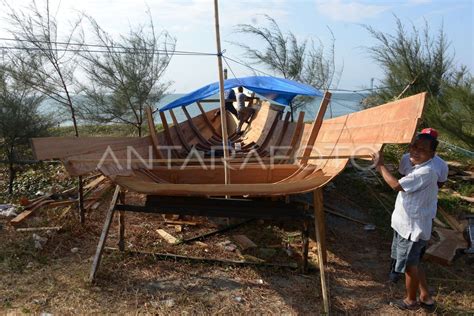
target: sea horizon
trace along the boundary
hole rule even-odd
[[[325,115],[325,119],[344,115],[362,110],[361,102],[369,93],[336,92],[332,94],[331,101]],[[55,101],[47,98],[43,102],[40,106],[41,112],[48,114],[63,112],[65,112],[63,116],[65,118],[59,120],[59,126],[70,126],[72,123],[68,116],[67,110]],[[313,97],[315,98],[297,112],[304,111],[306,121],[314,120],[321,101],[322,97]],[[185,95],[184,93],[171,93],[166,95],[159,101],[155,103],[155,108],[161,108],[173,101]],[[201,113],[195,103],[187,106],[188,113],[193,117]],[[202,105],[205,111],[211,110],[219,106],[219,102],[203,102]],[[184,113],[180,108],[176,108],[175,113],[178,122],[186,121],[186,117]],[[79,125],[86,125],[92,122],[81,121],[80,119]],[[207,98],[210,99],[218,99],[218,95]],[[79,97],[74,95],[73,99]],[[277,104],[279,103],[271,102]]]

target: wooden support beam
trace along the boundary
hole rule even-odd
[[[118,199],[120,192],[120,186],[117,185],[114,192],[109,208],[107,212],[106,218],[104,222],[104,226],[101,234],[94,258],[89,278],[89,282],[92,283],[95,281],[95,277],[100,263],[103,251],[106,241],[108,234],[113,218],[115,209]]]
[[[203,101],[202,99],[200,102],[197,102],[196,103],[201,113],[201,116],[209,129],[211,130],[212,134],[216,137],[221,138],[221,136],[220,136],[215,128],[212,123],[207,116],[207,115],[202,106],[201,103],[199,103]]]
[[[160,152],[158,148],[159,148],[159,144],[158,137],[156,132],[156,128],[153,117],[152,111],[150,106],[147,106],[146,109],[147,123],[149,128],[149,132],[151,137],[154,149],[154,151],[158,159],[162,159],[163,157]]]
[[[319,242],[317,239],[318,245],[320,242],[322,253],[323,259],[323,263],[326,264],[327,262],[327,256],[325,236],[325,220],[323,200],[323,196],[322,189],[318,189],[313,192],[313,203],[315,222],[315,226],[317,226],[321,235]]]
[[[303,159],[301,160],[301,164],[306,164],[308,159],[304,159],[310,156],[315,142],[321,128],[325,113],[331,97],[331,92],[326,91],[323,96],[317,116],[314,121],[311,127],[311,131],[306,143],[303,154]]]
[[[166,117],[164,113],[160,111],[157,112],[159,113],[162,123],[162,124],[164,131],[165,139],[167,143],[166,145],[170,146],[174,146],[169,127]],[[181,156],[176,150],[172,150],[175,155],[175,156],[179,157]]]
[[[300,137],[303,131],[304,127],[304,120],[305,112],[301,111],[299,114],[297,122],[296,127],[292,136],[291,143],[290,141],[289,149],[286,155],[291,158],[295,153],[297,149],[297,144]],[[284,163],[288,161],[288,159],[282,161],[282,163]]]
[[[180,142],[182,147],[188,152],[192,149],[191,148],[188,143],[183,133],[182,132],[181,127],[172,109],[170,109],[169,112],[173,122],[173,127]]]
[[[323,208],[323,195],[321,189],[318,189],[313,192],[313,199],[315,215],[315,233],[317,242],[318,250],[318,262],[320,271],[321,287],[323,300],[324,312],[325,314],[329,314],[329,300],[327,287],[326,282],[325,269],[324,265],[326,264],[327,258],[325,240],[325,227]]]

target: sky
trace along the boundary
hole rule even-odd
[[[220,31],[224,55],[234,59],[245,60],[242,50],[231,42],[245,42],[257,48],[263,48],[262,44],[235,31],[236,24],[268,25],[263,15],[266,14],[275,19],[284,32],[291,31],[300,40],[311,39],[328,49],[331,42],[331,31],[335,39],[335,61],[337,69],[342,69],[340,80],[337,84],[338,89],[355,90],[370,87],[372,77],[377,87],[383,77],[383,70],[371,58],[367,48],[377,43],[362,25],[368,25],[377,30],[394,34],[396,24],[395,15],[409,28],[413,25],[420,29],[427,23],[434,33],[443,26],[450,44],[450,52],[455,55],[455,64],[466,65],[472,73],[474,65],[474,1],[468,0],[349,1],[333,0],[219,0]],[[130,29],[146,22],[149,9],[157,30],[166,30],[177,39],[176,50],[216,53],[216,44],[213,1],[209,0],[68,0],[50,0],[51,5],[60,23],[60,30],[68,30],[68,24],[82,11],[96,19],[103,29],[115,36],[127,33]],[[174,56],[165,74],[165,80],[172,81],[171,92],[184,93],[191,91],[218,79],[217,60],[216,56]],[[230,61],[225,67],[229,69],[229,77],[253,75],[251,70]],[[4,31],[9,25],[4,18],[5,8],[0,3],[0,37],[11,37]],[[14,7],[23,7],[31,2],[28,0],[9,0]],[[271,71],[259,65],[253,66],[271,75]],[[94,40],[88,35],[86,27],[86,38],[90,43]]]

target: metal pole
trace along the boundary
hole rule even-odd
[[[224,82],[222,62],[222,58],[220,38],[219,23],[218,0],[214,0],[215,22],[216,40],[218,60],[219,83],[220,95],[220,105],[221,121],[222,135],[222,139],[224,158],[224,170],[225,184],[231,183],[230,182],[227,163],[228,163],[228,146],[227,123],[227,118],[225,106],[224,87]]]

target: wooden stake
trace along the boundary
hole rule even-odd
[[[302,246],[303,260],[302,271],[305,275],[308,271],[308,260],[309,240],[309,221],[305,220],[303,223],[302,241],[303,245]]]
[[[119,236],[118,247],[120,251],[124,251],[125,249],[124,235],[125,231],[125,212],[123,211],[119,211],[119,215],[118,219],[119,223]],[[123,204],[125,204],[125,192],[121,192],[120,197],[120,202]]]
[[[321,240],[317,240],[318,248],[320,243],[321,245],[320,250],[322,250],[323,262],[325,265],[327,262],[327,255],[325,237],[325,221],[322,190],[318,189],[313,192],[313,202],[315,221],[315,226],[318,227],[320,234],[321,232],[320,239]]]
[[[222,63],[222,56],[220,38],[219,23],[218,0],[214,0],[215,20],[216,44],[217,48],[219,80],[220,102],[221,119],[222,141],[223,148],[224,158],[226,162],[224,172],[224,184],[229,184],[230,182],[229,174],[227,166],[227,160],[229,155],[228,148],[227,120],[227,115],[225,107],[224,84],[223,70]]]
[[[316,189],[313,194],[315,215],[315,232],[318,248],[318,262],[320,271],[321,285],[323,299],[324,313],[329,315],[329,303],[328,292],[326,283],[325,270],[324,265],[326,262],[326,250],[324,242],[324,229],[323,198],[321,189]]]
[[[78,200],[79,220],[82,226],[85,222],[85,217],[84,200],[84,196],[83,181],[82,176],[79,176],[78,179]]]
[[[90,274],[89,281],[91,283],[95,282],[95,277],[99,266],[102,254],[106,241],[109,230],[113,219],[115,207],[119,196],[120,190],[120,186],[117,185],[110,204],[106,217],[101,235],[94,258]]]

